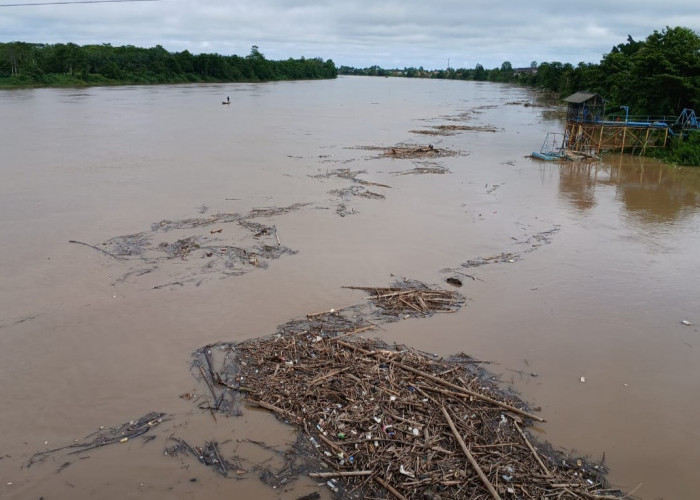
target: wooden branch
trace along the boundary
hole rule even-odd
[[[348,371],[353,367],[345,367],[345,368],[334,370],[309,382],[308,387],[312,387],[327,379],[335,376],[339,374]]]
[[[381,478],[375,475],[374,479],[388,491],[394,495],[397,498],[401,500],[409,500],[389,484]]]
[[[551,473],[546,466],[535,449],[531,444],[524,433],[519,426],[517,422],[514,421],[513,423],[515,427],[522,437],[525,443],[528,447],[543,471],[547,477],[552,477]]]
[[[464,441],[458,432],[452,419],[444,406],[441,406],[441,410],[450,427],[451,430],[461,447],[469,462],[475,470],[491,495],[494,500],[502,500],[492,484],[481,469],[476,461],[469,451]]]
[[[541,422],[547,422],[543,418],[492,398],[449,382],[425,372],[416,369],[397,361],[389,361],[393,364],[409,372],[414,373],[439,384],[456,390],[459,393],[449,393],[449,395],[455,395],[460,397],[471,396],[489,402],[514,413]],[[377,356],[380,352],[370,351],[366,350],[347,342],[341,341],[337,342],[344,346],[360,352],[366,356]],[[431,387],[431,390],[439,390]]]
[[[290,412],[271,404],[267,403],[263,401],[249,399],[248,403],[255,405],[274,412],[284,416],[292,421],[298,421],[298,417]]]
[[[341,453],[345,453],[345,451],[321,433],[319,433],[318,436],[320,439],[333,448],[336,452]]]
[[[459,394],[459,396],[468,395],[483,400],[512,412],[540,422],[545,422],[546,420],[536,415],[526,412],[506,403],[497,400],[487,396],[449,382],[422,371],[416,369],[397,361],[391,361],[391,363],[407,371],[414,373],[439,384],[453,389],[464,394]],[[453,392],[451,395],[455,395]]]
[[[201,365],[198,366],[202,376],[212,395],[214,404],[216,404],[218,398],[215,391],[212,386]],[[216,416],[214,410],[209,403],[209,410],[212,417],[216,424],[217,421]]]
[[[354,306],[346,306],[344,307],[335,309],[335,308],[330,309],[326,311],[319,312],[313,313],[309,313],[306,315],[307,319],[311,319],[317,316],[320,316],[328,314],[334,314],[339,312],[345,309],[347,309]]]
[[[127,260],[126,258],[113,254],[93,245],[79,241],[73,240],[69,240],[69,243],[80,244],[89,247],[98,251],[106,255],[118,260]]]
[[[364,327],[358,328],[354,330],[337,335],[334,339],[338,339],[346,337],[352,335],[364,332],[376,328],[376,326],[374,325],[369,325]]]
[[[359,471],[341,471],[331,472],[309,473],[308,475],[313,478],[327,478],[342,477],[346,477],[367,476],[373,474],[374,471],[370,470],[361,470]]]

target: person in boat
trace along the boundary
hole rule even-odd
[[[227,96],[227,103],[230,103],[230,97]]]

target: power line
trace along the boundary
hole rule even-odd
[[[0,7],[17,7],[32,6],[55,5],[80,4],[114,3],[139,2],[155,2],[161,0],[67,0],[65,1],[42,2],[28,3],[0,4]]]

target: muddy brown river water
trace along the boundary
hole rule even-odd
[[[0,91],[0,497],[14,499],[293,498],[317,490],[316,483],[303,477],[293,489],[271,489],[249,472],[228,480],[190,460],[162,454],[169,435],[228,443],[249,462],[275,467],[280,455],[256,442],[283,451],[295,434],[267,413],[246,408],[242,417],[214,421],[180,394],[202,390],[189,371],[192,351],[207,343],[248,339],[272,333],[278,325],[310,313],[362,302],[364,295],[343,285],[387,286],[400,276],[446,287],[445,278],[462,272],[467,305],[460,312],[387,325],[376,335],[440,355],[463,351],[491,363],[490,370],[540,411],[549,422],[534,427],[541,439],[608,464],[611,483],[644,499],[693,499],[700,490],[700,397],[700,170],[668,167],[646,158],[611,155],[594,164],[546,164],[525,157],[540,146],[547,132],[563,129],[556,113],[524,89],[487,83],[344,77],[335,81]],[[276,228],[281,244],[292,252],[259,263],[217,260],[196,248],[169,258],[159,250],[191,235],[216,249],[260,242],[230,223],[165,231],[160,221],[185,221],[219,214],[257,214],[251,221]],[[107,446],[70,459],[53,457],[27,468],[34,453],[69,444],[99,429],[134,420],[151,411],[167,412],[172,418],[155,431],[156,439]],[[72,240],[110,250],[109,241],[128,234],[148,238],[148,257],[117,259]],[[432,145],[456,154],[427,160],[385,158],[377,148],[401,144]],[[426,135],[442,124],[480,128],[447,135]],[[437,167],[450,172],[405,175],[412,169]],[[335,174],[347,168],[365,185]],[[500,263],[487,260],[502,253],[512,256]],[[468,260],[489,264],[465,268]]]

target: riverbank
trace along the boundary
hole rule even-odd
[[[109,44],[79,46],[75,44],[43,44],[19,42],[0,43],[0,60],[9,62],[0,68],[0,88],[37,87],[69,87],[123,85],[254,82],[317,79],[333,79],[337,77],[337,70],[333,61],[314,58],[289,59],[282,61],[267,60],[254,44],[247,56],[211,54],[193,54],[187,51],[170,52],[159,46],[148,48],[129,46],[113,47]]]

